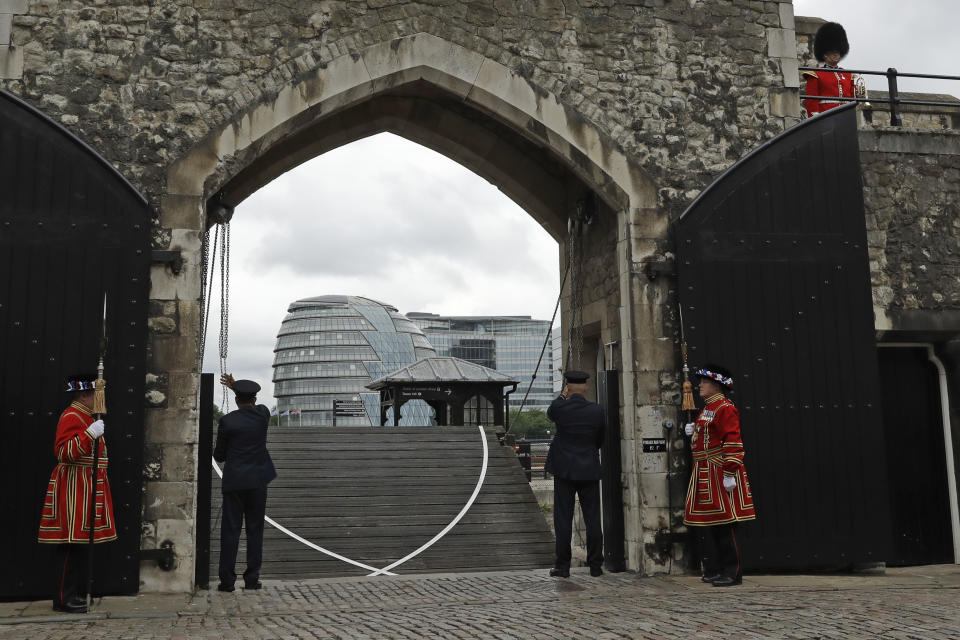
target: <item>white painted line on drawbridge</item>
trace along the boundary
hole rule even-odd
[[[429,548],[447,534],[463,517],[475,501],[482,487],[488,468],[489,453],[487,439],[483,428],[480,424],[478,427],[483,448],[483,460],[478,480],[470,498],[461,510],[450,523],[430,540],[417,549],[406,556],[380,569],[354,560],[319,546],[291,531],[267,516],[264,518],[266,522],[288,536],[317,551],[352,565],[371,571],[367,576],[388,575],[397,575],[389,570],[401,565]],[[213,468],[222,480],[223,474],[221,469],[215,460],[212,460]]]
[[[455,518],[441,531],[429,541],[403,558],[392,563],[383,568],[373,572],[368,576],[375,576],[381,574],[389,574],[389,570],[404,563],[427,549],[449,532],[462,518],[473,504],[483,484],[487,470],[488,464],[488,446],[486,436],[482,425],[478,426],[483,447],[483,460],[477,483],[470,498]]]
[[[264,520],[269,524],[290,537],[315,550],[337,559],[361,568],[372,571],[380,571],[375,567],[351,559],[324,548],[309,541],[276,522],[271,518],[265,515]],[[214,470],[222,480],[223,475],[222,471],[215,460],[212,460]],[[387,573],[387,575],[397,575],[393,573]]]

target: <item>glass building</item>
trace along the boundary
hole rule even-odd
[[[299,300],[291,304],[278,332],[273,369],[274,392],[282,425],[323,426],[380,425],[379,394],[365,388],[366,384],[426,357],[438,355],[420,329],[392,306],[362,297],[335,295],[326,295]],[[432,409],[422,401],[412,401],[404,405],[400,426],[431,425]],[[393,424],[391,410],[388,424]]]
[[[419,327],[440,356],[452,356],[491,368],[508,375],[520,383],[516,391],[510,398],[511,409],[518,408],[528,387],[546,338],[551,331],[549,320],[533,320],[528,316],[442,316],[430,313],[411,312],[406,315],[412,323]],[[548,344],[524,408],[546,410],[554,398],[553,387],[553,357],[551,340]]]
[[[562,327],[558,325],[552,328],[551,339],[552,347],[553,393],[554,397],[558,396],[563,390],[563,377],[562,373],[564,352],[562,342]]]

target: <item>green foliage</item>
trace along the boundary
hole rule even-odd
[[[271,415],[269,419],[268,426],[275,426],[279,425],[280,416],[279,415]],[[277,407],[275,404],[271,409],[271,413],[277,412]]]
[[[213,426],[215,430],[218,426],[219,420],[224,414],[216,404],[214,404],[213,409]]]
[[[549,438],[551,434],[555,433],[555,426],[547,416],[545,412],[537,409],[531,409],[520,413],[516,409],[512,409],[510,413],[510,433],[515,435],[517,439],[524,437],[528,439],[534,439]]]

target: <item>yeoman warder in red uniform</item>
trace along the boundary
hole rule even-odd
[[[54,453],[58,462],[51,475],[43,506],[37,541],[57,545],[56,558],[56,589],[52,604],[55,610],[76,613],[86,612],[85,563],[89,541],[89,515],[92,502],[95,506],[94,523],[94,543],[108,542],[117,538],[111,491],[107,475],[108,459],[103,420],[94,420],[92,412],[96,374],[70,376],[66,382],[66,391],[71,394],[71,403],[60,416],[55,437]],[[96,497],[91,495],[94,452],[93,443],[99,442]]]
[[[742,576],[739,545],[736,534],[736,523],[755,519],[755,512],[751,490],[744,463],[744,450],[741,438],[739,413],[734,404],[724,395],[734,386],[730,370],[718,365],[708,364],[695,371],[699,379],[699,394],[706,402],[695,422],[686,425],[685,432],[690,438],[693,466],[686,499],[684,524],[696,528],[703,567],[703,580],[717,586],[729,586],[742,583]]]

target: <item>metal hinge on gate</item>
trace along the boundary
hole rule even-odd
[[[179,275],[182,269],[184,262],[183,258],[179,250],[152,250],[152,262],[165,264],[169,266],[174,275]]]
[[[675,261],[671,260],[651,260],[643,262],[642,270],[649,280],[655,280],[658,275],[676,275]]]
[[[139,554],[141,561],[146,560],[155,560],[162,571],[171,571],[174,567],[175,555],[172,541],[167,540],[162,542],[159,548],[151,549],[141,549]]]
[[[673,544],[678,543],[686,543],[689,534],[685,533],[671,531],[664,529],[660,529],[655,533],[654,544],[662,553],[668,553],[671,549]]]

